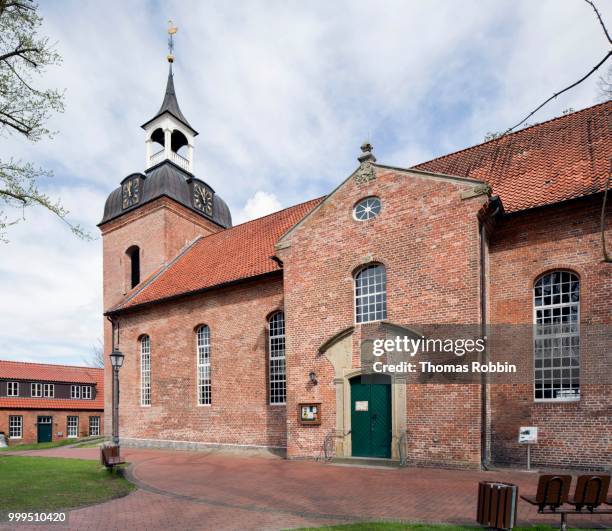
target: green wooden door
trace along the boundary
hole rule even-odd
[[[52,441],[52,417],[38,417],[37,428],[37,442],[39,443]]]
[[[351,380],[351,428],[352,456],[391,458],[391,433],[392,429],[391,412],[391,386],[387,384],[362,384],[360,377]]]

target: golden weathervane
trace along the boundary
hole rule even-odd
[[[169,53],[167,59],[171,64],[174,60],[174,54],[173,56],[174,47],[173,36],[178,31],[177,27],[173,25],[173,22],[170,18],[168,21],[168,29],[167,31],[169,36],[168,41],[168,45]]]

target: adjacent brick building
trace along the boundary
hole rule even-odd
[[[104,370],[95,368],[6,361],[0,360],[0,433],[3,433],[9,445],[26,444],[97,435],[102,435],[104,427]]]
[[[120,431],[123,443],[147,445],[221,445],[265,447],[284,452],[291,458],[315,458],[323,455],[404,458],[412,464],[475,467],[488,463],[523,464],[526,450],[517,441],[519,426],[538,426],[540,437],[531,454],[536,465],[601,468],[612,462],[609,326],[612,320],[612,265],[603,261],[600,218],[612,151],[612,103],[608,102],[406,169],[377,163],[370,145],[363,145],[358,168],[328,195],[234,227],[226,203],[192,172],[195,131],[179,110],[171,70],[163,103],[155,117],[146,123],[147,170],[126,177],[108,199],[100,226],[104,248],[105,349],[107,356],[114,345],[126,355],[121,375]],[[486,353],[517,363],[521,377],[509,382],[490,378],[443,384],[394,373],[374,382],[365,377],[362,357],[371,355],[373,339],[424,335],[442,325],[469,325],[485,334],[504,324],[512,341],[491,343]],[[107,427],[111,410],[110,371],[106,393]],[[603,233],[612,242],[608,208]]]

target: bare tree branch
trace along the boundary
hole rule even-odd
[[[609,50],[606,54],[588,73],[578,80],[558,92],[555,93],[538,106],[524,118],[515,125],[507,129],[503,134],[508,134],[523,124],[532,116],[550,102],[562,94],[568,91],[583,82],[596,72],[612,55],[612,50]],[[612,44],[612,40],[610,36],[603,20],[597,8],[592,0],[585,0],[585,2],[591,6],[595,13],[609,43]]]
[[[609,43],[612,44],[612,40],[605,25],[601,16],[597,8],[594,3],[590,0],[585,0],[585,2],[589,4],[591,6],[595,13],[601,25],[604,32]]]
[[[566,87],[560,91],[555,93],[532,111],[524,118],[515,125],[506,130],[506,134],[511,132],[525,122],[532,116],[547,104],[554,99],[565,92],[575,87],[587,79],[599,69],[612,55],[612,49],[604,57],[600,62],[596,65],[584,76],[577,81]]]

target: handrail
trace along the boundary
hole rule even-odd
[[[332,430],[325,436],[324,440],[319,457],[317,460],[327,462],[331,461],[335,455],[335,443],[334,439],[339,438],[343,439],[350,434],[352,430],[350,430],[343,434],[338,434],[336,430]]]

